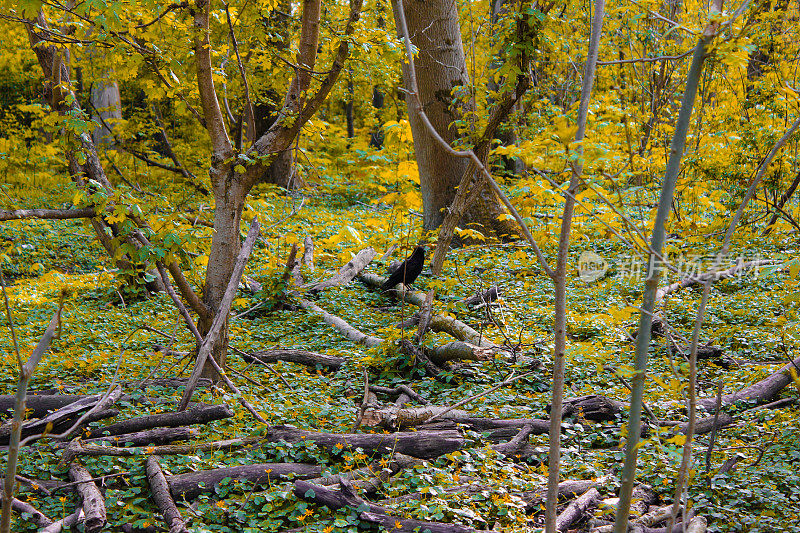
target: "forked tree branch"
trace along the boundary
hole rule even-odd
[[[251,159],[260,159],[258,164],[250,166],[246,171],[244,184],[246,190],[251,189],[263,172],[264,168],[272,162],[277,154],[287,149],[305,124],[319,109],[336,83],[350,51],[350,44],[349,39],[355,29],[355,24],[360,16],[363,0],[352,0],[348,20],[331,67],[316,93],[306,101],[298,112],[285,104],[279,113],[278,117],[266,133],[259,138],[247,152]],[[310,81],[311,73],[300,69],[297,76],[306,75]],[[293,80],[289,95],[296,85]]]
[[[231,157],[233,153],[233,147],[229,138],[215,88],[212,69],[209,21],[211,0],[196,0],[194,11],[194,50],[199,94],[206,127],[211,139],[212,149],[212,161],[215,163],[223,161]],[[221,176],[211,175],[212,181],[218,180]]]

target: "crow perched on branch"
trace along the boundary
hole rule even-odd
[[[402,283],[407,286],[411,284],[417,279],[423,268],[425,260],[425,248],[421,245],[416,247],[411,256],[402,263],[398,267],[381,286],[381,290],[385,292],[395,287],[398,283]]]

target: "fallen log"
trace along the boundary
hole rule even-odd
[[[426,374],[443,381],[441,374],[443,369],[431,361],[425,352],[416,346],[407,339],[401,339],[399,343],[399,350],[406,356],[407,360],[415,363],[419,363],[424,369]]]
[[[339,317],[331,314],[326,311],[312,302],[301,298],[299,301],[301,307],[307,311],[315,313],[321,316],[324,322],[333,327],[351,341],[368,347],[369,348],[375,347],[383,343],[383,339],[365,334],[354,327]]]
[[[709,433],[716,427],[717,429],[731,425],[736,421],[730,414],[721,411],[718,416],[711,416],[698,419],[695,423],[694,435]],[[675,427],[679,433],[686,433],[688,429],[688,422],[681,423],[666,421],[661,421],[660,424],[663,427]]]
[[[319,477],[322,471],[322,466],[300,463],[266,463],[262,464],[243,465],[181,474],[168,477],[167,482],[171,493],[174,498],[184,498],[191,500],[204,493],[214,493],[221,482],[228,478],[235,482],[249,482],[251,490],[257,490],[279,481],[284,481],[290,478],[297,479],[303,479]]]
[[[631,521],[641,520],[658,498],[654,490],[649,485],[639,484],[633,490],[631,498],[630,513]],[[614,497],[605,499],[600,502],[599,507],[603,510],[615,513],[619,502],[619,497]],[[637,524],[646,525],[645,522],[637,522]]]
[[[279,349],[275,348],[261,351],[252,352],[252,357],[249,353],[240,355],[247,363],[254,362],[264,364],[273,363],[279,361],[283,361],[296,363],[315,368],[319,366],[327,368],[334,372],[338,370],[347,360],[344,358],[298,349]]]
[[[527,425],[532,426],[533,434],[543,434],[549,432],[549,419],[493,419],[478,417],[466,411],[454,409],[447,411],[448,407],[442,406],[428,405],[420,407],[410,407],[398,409],[394,407],[375,410],[368,410],[365,414],[364,425],[378,425],[390,429],[422,426],[425,422],[433,417],[452,422],[467,425],[476,430],[483,431],[504,428],[512,428],[519,429]]]
[[[300,262],[297,257],[298,247],[296,243],[293,243],[287,259],[286,264],[281,278],[280,285],[283,289],[282,293],[278,297],[279,301],[285,299],[285,291],[289,284],[289,277],[294,278],[295,286],[299,287],[305,284],[300,271]]]
[[[375,250],[371,246],[358,252],[355,257],[343,266],[340,269],[335,275],[328,279],[311,285],[308,290],[312,293],[316,293],[325,289],[345,284],[349,282],[357,276],[372,260],[376,254]]]
[[[151,456],[147,459],[146,466],[146,470],[151,497],[158,507],[163,517],[168,529],[169,533],[187,533],[188,529],[175,503],[170,494],[168,484],[159,463],[159,458],[156,456]]]
[[[608,481],[609,477],[605,477],[595,480],[566,480],[558,484],[558,496],[571,497],[579,494],[583,494],[590,490],[601,486]],[[544,510],[544,505],[547,494],[547,490],[545,486],[543,488],[531,491],[526,491],[519,494],[520,499],[525,502],[525,509],[526,513],[531,513],[540,510]]]
[[[497,300],[502,295],[503,291],[499,286],[495,285],[481,292],[477,292],[476,294],[461,300],[463,303],[469,307],[479,307],[484,306]]]
[[[294,486],[294,493],[298,498],[328,507],[333,510],[348,507],[359,509],[367,508],[368,510],[359,512],[359,517],[363,520],[373,523],[382,525],[391,531],[404,532],[424,531],[432,533],[476,533],[480,531],[474,528],[438,522],[432,522],[400,518],[392,515],[390,510],[362,499],[356,495],[351,485],[345,481],[340,482],[340,490],[335,490],[303,481],[295,481]]]
[[[431,315],[430,327],[435,331],[447,333],[458,340],[470,343],[485,348],[499,348],[497,345],[466,324],[454,318],[440,315]],[[424,305],[426,294],[419,292],[403,291],[399,293],[405,302],[415,305],[420,308]],[[379,289],[386,279],[380,276],[369,273],[363,273],[358,277],[361,281],[370,286]]]
[[[304,249],[302,259],[303,263],[312,273],[315,271],[314,258],[314,246],[313,239],[309,236],[304,237]]]
[[[91,397],[98,398],[98,396],[76,395],[44,394],[38,395],[34,393],[26,397],[26,413],[29,418],[41,418],[53,411],[87,398]],[[5,417],[10,415],[9,411],[13,411],[15,403],[16,395],[2,395],[0,398],[0,415]]]
[[[533,453],[533,449],[529,450],[529,437],[534,433],[534,426],[531,424],[527,424],[521,428],[518,434],[514,436],[511,440],[505,443],[492,445],[491,448],[508,457],[516,457],[520,459],[524,456],[526,457]]]
[[[629,522],[629,531],[645,533],[667,533],[667,527],[657,528],[651,527],[669,520],[671,515],[672,505],[654,508],[640,517]],[[691,509],[687,514],[683,522],[678,522],[674,524],[671,533],[684,533],[684,526],[692,521],[694,513]],[[602,525],[594,525],[591,529],[591,533],[612,533],[614,529],[613,523],[609,523]]]
[[[26,519],[36,526],[38,528],[42,528],[52,525],[53,521],[33,506],[16,498],[11,498],[11,509],[19,514],[25,514],[29,515]],[[0,502],[4,501],[4,493],[0,491]]]
[[[147,415],[123,421],[94,430],[88,438],[96,438],[107,435],[118,435],[137,432],[158,427],[174,427],[198,424],[205,424],[216,420],[233,417],[234,413],[227,405],[214,405],[200,404],[184,411]]]
[[[84,521],[85,515],[82,507],[79,507],[74,513],[55,522],[39,531],[39,533],[60,533],[63,531],[70,531],[74,527]]]
[[[600,493],[595,487],[587,491],[577,499],[570,503],[556,518],[556,531],[566,531],[572,525],[584,517],[588,511],[596,505],[600,498]]]
[[[735,364],[733,359],[724,355],[723,348],[716,346],[710,345],[699,346],[697,349],[697,360],[710,360],[715,364],[725,369],[729,368]],[[679,346],[672,344],[670,346],[670,353],[674,356],[679,354],[687,358],[691,350],[689,346]]]
[[[82,466],[76,463],[71,463],[69,471],[70,479],[77,483],[76,490],[81,497],[84,516],[84,525],[86,533],[96,533],[102,530],[106,523],[106,512],[104,499],[88,471]]]
[[[402,399],[401,405],[411,399],[413,399],[419,403],[425,405],[429,404],[429,401],[417,393],[407,385],[401,384],[393,388],[386,387],[375,385],[370,385],[369,387],[371,391],[377,394],[384,394],[396,396],[398,401]]]
[[[85,207],[87,208],[53,209],[29,209],[7,210],[0,210],[0,221],[4,221],[26,219],[39,219],[64,220],[86,218],[93,218],[98,216],[97,211],[95,207]]]
[[[56,434],[70,429],[78,418],[88,411],[95,410],[104,417],[109,415],[108,408],[116,402],[121,396],[121,389],[118,385],[108,396],[100,395],[87,396],[58,409],[43,417],[35,420],[31,420],[22,424],[22,438],[45,433]],[[7,443],[11,434],[11,424],[5,424],[0,429],[0,443]],[[97,420],[97,416],[93,418],[86,418],[83,422],[87,423]],[[118,410],[112,412],[118,415]]]
[[[311,301],[300,299],[300,306],[307,311],[315,313],[321,316],[324,322],[332,326],[349,340],[372,349],[386,342],[381,338],[365,334],[339,317],[329,313]],[[400,344],[400,348],[403,352],[408,354],[411,360],[419,360],[422,364],[428,374],[435,376],[439,375],[441,369],[431,362],[425,353],[421,351],[406,340],[402,340]]]
[[[178,445],[173,444],[156,446],[136,447],[101,446],[84,443],[77,439],[70,442],[62,453],[62,462],[66,464],[75,458],[81,456],[99,457],[104,456],[131,457],[145,455],[179,455],[190,454],[202,451],[231,450],[251,445],[263,440],[262,436],[242,438],[198,444]]]
[[[377,492],[381,485],[393,476],[405,469],[424,464],[424,460],[398,453],[394,453],[389,461],[382,460],[376,461],[365,467],[333,475],[308,480],[309,483],[327,486],[339,484],[343,480],[350,482],[354,487],[368,494]]]
[[[598,480],[564,480],[559,485],[559,497],[570,497],[581,494],[599,485],[605,478]],[[537,490],[514,493],[516,497],[520,498],[526,505],[525,509],[528,514],[540,510],[544,510],[544,500],[546,496],[546,487]],[[445,488],[444,492],[448,494],[466,493],[493,492],[496,488],[472,482],[468,484]],[[422,500],[431,496],[427,493],[417,492],[383,500],[380,502],[387,508],[398,503],[410,500]]]
[[[48,435],[59,435],[59,438],[68,438],[87,426],[93,422],[117,417],[120,413],[120,409],[105,409],[103,410],[86,414],[79,425],[75,426],[77,419],[69,419],[54,426],[52,430]]]
[[[708,272],[688,277],[657,290],[655,299],[656,305],[660,305],[666,296],[681,289],[709,281],[716,281],[728,278],[749,270],[756,269],[762,266],[771,265],[775,263],[771,260],[756,260],[747,262],[740,262],[727,269],[723,270]]]
[[[752,385],[734,393],[722,396],[720,407],[730,406],[740,401],[756,403],[761,403],[770,401],[787,386],[792,382],[791,371],[793,369],[800,375],[800,356],[769,376],[758,382]],[[697,407],[713,412],[716,408],[717,398],[704,398],[697,401]],[[681,402],[673,402],[674,405],[681,405]]]
[[[177,441],[191,440],[197,438],[199,433],[196,429],[185,427],[167,427],[131,433],[94,438],[83,440],[83,445],[100,444],[111,444],[117,446],[125,445],[132,446],[161,445],[168,444]]]
[[[703,516],[698,516],[691,521],[686,529],[686,533],[704,533],[707,529],[707,521]]]
[[[365,511],[358,515],[363,520],[383,526],[387,531],[409,533],[415,532],[446,533],[495,533],[491,530],[479,530],[473,527],[468,527],[460,525],[411,519],[398,518],[389,514],[377,513]]]
[[[595,394],[591,394],[583,396],[564,400],[562,415],[563,418],[578,416],[576,417],[592,421],[612,421],[618,418],[621,414],[625,406],[622,402],[615,401],[603,396]],[[545,411],[550,412],[550,405],[548,404]]]
[[[447,362],[458,360],[471,361],[479,361],[490,360],[501,351],[496,347],[482,347],[462,341],[454,341],[444,345],[432,348],[426,348],[425,351],[429,358],[437,365],[441,365]]]
[[[325,433],[303,430],[290,426],[273,426],[267,432],[265,439],[272,442],[283,441],[293,444],[299,442],[315,442],[317,446],[337,455],[346,450],[354,450],[360,447],[368,456],[398,453],[422,459],[434,458],[462,448],[466,442],[460,432],[453,430],[402,432],[387,434],[345,434]]]

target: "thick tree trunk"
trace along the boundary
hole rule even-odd
[[[469,87],[470,83],[462,42],[456,3],[443,0],[404,0],[403,4],[409,35],[419,54],[415,61],[420,100],[431,123],[444,140],[451,144],[460,136],[455,124],[463,118],[463,110],[471,104],[465,103],[461,108],[451,105],[454,89]],[[420,179],[423,208],[423,224],[426,231],[438,228],[444,219],[445,211],[454,199],[457,186],[465,172],[475,172],[466,158],[455,158],[445,152],[429,133],[419,116],[413,98],[408,98],[408,109]],[[513,224],[496,219],[504,210],[495,196],[487,190],[479,195],[479,199],[463,217],[462,226],[470,226],[490,235],[499,236],[516,234]],[[410,91],[408,63],[403,66],[406,89]],[[485,162],[488,151],[484,149],[477,155]]]
[[[211,311],[207,317],[201,319],[198,324],[199,332],[204,336],[209,332],[230,279],[241,246],[240,235],[240,226],[242,210],[247,192],[233,174],[234,170],[227,165],[220,170],[229,174],[229,178],[214,181],[215,208],[214,217],[214,229],[207,267],[203,300]],[[221,368],[225,367],[226,356],[228,347],[228,325],[227,320],[221,330],[218,341],[215,345],[211,355]],[[219,379],[218,373],[211,364],[207,362],[201,376],[215,381]]]
[[[462,111],[450,106],[453,88],[469,86],[469,79],[458,20],[457,6],[454,2],[410,0],[403,0],[410,39],[419,52],[416,62],[416,71],[422,105],[432,124],[446,142],[453,143],[459,136],[454,123],[462,117]],[[429,230],[437,228],[443,220],[444,214],[442,210],[451,203],[455,194],[455,186],[467,169],[468,160],[452,158],[438,144],[426,129],[419,116],[412,99],[407,99],[416,157],[419,169],[424,216],[424,228]],[[408,63],[403,63],[404,78],[408,90]]]

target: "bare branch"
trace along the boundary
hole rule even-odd
[[[230,37],[232,42],[244,88],[245,108],[245,115],[247,123],[248,138],[251,142],[255,140],[256,132],[254,113],[247,76],[243,65],[239,50],[238,44],[234,30],[233,23],[231,18],[228,4],[226,2],[225,7],[226,16],[229,28]]]
[[[41,219],[64,220],[87,218],[92,218],[97,215],[94,207],[74,209],[36,209],[22,210],[0,210],[0,221],[27,219]]]

